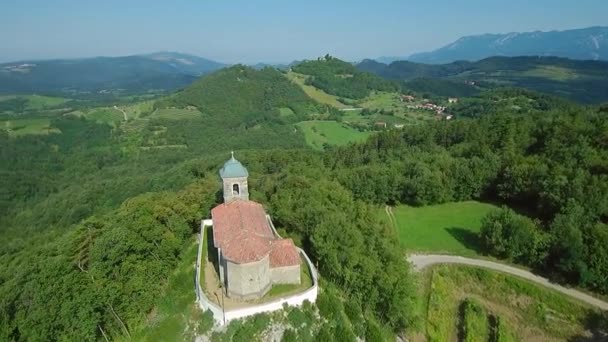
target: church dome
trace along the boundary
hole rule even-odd
[[[224,165],[220,171],[220,176],[223,178],[229,178],[248,177],[248,171],[239,161],[234,158],[234,153],[232,153],[232,157],[224,163]]]

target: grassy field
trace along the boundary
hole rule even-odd
[[[292,109],[291,109],[287,107],[280,107],[279,110],[280,116],[285,117],[287,117],[295,115],[295,114]]]
[[[113,108],[95,108],[88,112],[84,113],[84,115],[87,119],[97,121],[95,122],[103,123],[112,124],[120,122],[124,120],[124,116],[120,111]]]
[[[43,109],[58,106],[68,101],[68,99],[59,97],[53,97],[37,95],[29,95],[24,97],[28,99],[27,105],[27,109],[37,110],[38,109]]]
[[[527,76],[545,78],[557,81],[562,81],[562,82],[574,80],[585,77],[574,70],[562,67],[556,66],[546,65],[544,66],[539,66],[533,69],[527,70],[521,74],[524,76]]]
[[[365,140],[372,132],[361,132],[344,124],[333,121],[306,121],[296,124],[304,133],[307,144],[316,149],[323,149],[323,144],[334,145],[345,145],[351,142],[356,142]]]
[[[158,109],[151,114],[149,118],[158,118],[176,120],[195,118],[199,118],[202,114],[198,110],[188,109]]]
[[[554,291],[518,278],[491,271],[466,266],[442,265],[426,271],[423,276],[420,296],[422,323],[421,328],[428,341],[453,341],[457,340],[468,341],[558,341],[588,337],[593,333],[598,333],[597,328],[592,322],[597,318],[598,313],[585,305]]]
[[[338,97],[327,93],[321,90],[309,85],[305,85],[306,76],[304,75],[292,72],[288,72],[287,77],[293,82],[300,86],[307,95],[316,101],[320,103],[325,104],[332,106],[336,108],[346,108],[350,106],[348,106],[338,101]]]
[[[401,244],[407,249],[417,251],[444,253],[472,256],[478,253],[478,234],[481,224],[481,219],[489,212],[497,208],[493,205],[474,201],[466,201],[421,207],[399,206],[392,208],[393,215]],[[386,211],[383,207],[381,214],[386,217]]]
[[[6,130],[10,136],[37,135],[44,135],[52,133],[62,133],[56,128],[50,128],[50,120],[47,118],[35,118],[33,119],[24,119],[8,120],[0,121],[0,129]]]
[[[131,120],[149,115],[153,112],[154,101],[142,101],[144,102],[139,102],[125,106],[122,106],[121,109],[123,109],[127,115],[127,119]]]
[[[61,105],[70,100],[65,98],[34,95],[5,95],[0,97],[0,113],[7,114],[17,114],[30,113],[43,110],[60,107]]]
[[[357,103],[357,107],[365,108],[374,111],[378,111],[391,112],[395,122],[402,123],[431,120],[435,118],[435,113],[431,111],[419,109],[413,109],[407,108],[408,105],[421,104],[422,99],[419,99],[411,103],[405,102],[401,102],[399,93],[379,92],[372,92],[371,94]]]

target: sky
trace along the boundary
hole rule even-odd
[[[371,1],[345,0],[268,1],[262,0],[52,0],[0,0],[0,62],[31,59],[68,58],[100,56],[119,56],[162,51],[184,52],[227,63],[282,63],[329,54],[347,60],[354,61],[382,56],[406,56],[412,53],[433,50],[466,35],[489,33],[560,30],[602,25],[608,25],[608,0],[434,0],[412,1],[375,0]]]

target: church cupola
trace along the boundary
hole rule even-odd
[[[248,200],[249,198],[247,179],[248,175],[248,171],[239,161],[234,158],[234,152],[231,152],[231,159],[225,162],[220,171],[220,175],[223,183],[223,191],[224,203],[228,203],[235,200]]]

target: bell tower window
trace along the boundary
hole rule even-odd
[[[239,184],[233,184],[232,189],[233,195],[238,196],[240,193],[239,188]]]

